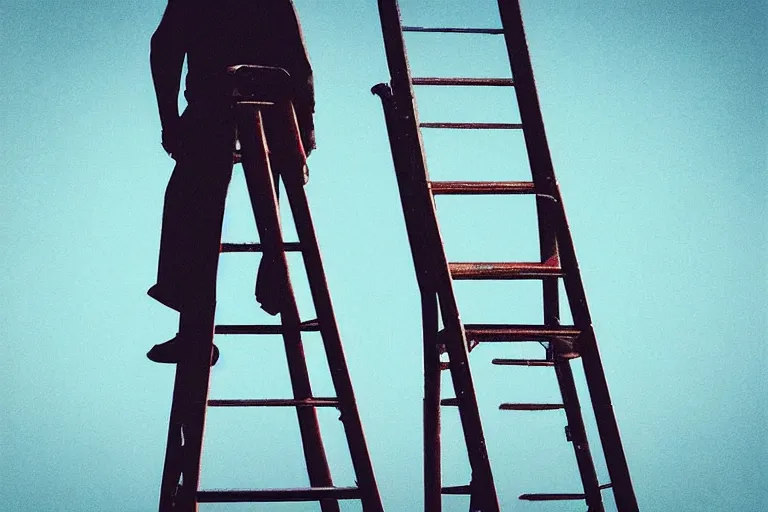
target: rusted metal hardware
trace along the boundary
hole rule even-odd
[[[523,128],[523,125],[519,123],[477,123],[455,122],[421,122],[418,127],[424,128],[439,129],[482,130],[519,130]]]
[[[486,263],[448,263],[453,280],[509,280],[532,279],[543,279],[564,276],[561,268],[546,263],[530,262],[490,262]]]
[[[224,335],[271,335],[282,334],[284,331],[283,325],[217,325],[215,328],[215,334]],[[316,332],[320,330],[319,322],[316,319],[302,322],[299,324],[299,330],[303,332]]]
[[[318,501],[331,499],[336,500],[361,500],[361,491],[355,487],[315,487],[313,488],[278,489],[248,490],[220,490],[198,491],[197,496],[198,503],[265,503]]]
[[[438,33],[450,33],[473,34],[479,34],[498,35],[503,34],[503,29],[493,28],[469,28],[447,27],[442,28],[437,27],[402,26],[402,32],[415,32]]]
[[[552,404],[520,403],[502,403],[499,407],[500,410],[521,411],[544,411],[565,409],[563,404]]]
[[[519,499],[526,501],[578,501],[587,499],[586,494],[572,493],[551,493],[549,494],[524,494],[519,496]],[[599,491],[613,487],[611,483],[597,486]]]
[[[208,407],[333,407],[337,408],[340,404],[339,400],[335,398],[322,398],[313,397],[301,399],[218,399],[208,400]]]
[[[467,338],[483,342],[546,341],[551,341],[556,338],[564,341],[570,338],[577,338],[581,333],[580,329],[570,326],[547,326],[516,324],[465,324],[465,329]]]
[[[411,82],[415,86],[431,85],[429,86],[480,86],[503,87],[510,87],[514,86],[514,80],[510,78],[480,78],[450,77],[414,77]]]
[[[508,366],[518,366],[541,367],[553,367],[556,362],[548,360],[526,359],[507,359],[495,358],[491,361],[493,365]]]
[[[237,252],[263,252],[263,245],[260,243],[222,243],[221,246],[220,252],[224,253]],[[297,242],[284,242],[283,246],[285,251],[297,252],[301,250],[301,245]]]
[[[536,190],[533,182],[479,182],[457,181],[433,181],[429,184],[433,195],[490,195],[523,194],[535,194]]]

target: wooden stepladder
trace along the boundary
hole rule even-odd
[[[306,158],[290,96],[290,79],[283,69],[256,66],[237,66],[230,69],[234,82],[234,106],[244,172],[261,242],[254,244],[222,244],[222,252],[260,252],[271,255],[276,263],[273,269],[282,294],[281,321],[280,325],[214,325],[215,290],[210,301],[197,305],[194,314],[182,318],[181,332],[191,333],[194,342],[189,355],[177,367],[159,506],[160,512],[195,512],[199,503],[265,502],[318,502],[321,512],[339,512],[339,500],[358,500],[366,512],[379,512],[383,510],[342,346],[304,187],[303,170]],[[310,486],[306,488],[242,490],[198,490],[206,407],[291,407],[296,409]],[[210,359],[214,335],[281,335],[284,343],[293,393],[293,398],[243,400],[209,399]],[[317,407],[332,407],[340,411],[357,483],[355,487],[335,487],[333,483],[321,435],[316,411]],[[294,144],[296,150],[280,157],[294,159],[279,166],[296,226],[298,242],[285,242],[282,237],[278,204],[265,131],[265,118],[271,124],[269,132],[286,138]],[[302,342],[302,332],[320,332],[337,397],[315,397],[312,392]],[[302,322],[293,292],[286,256],[287,251],[301,251],[317,318]],[[211,269],[211,280],[215,287],[215,269]]]
[[[597,345],[573,243],[547,143],[518,0],[498,0],[501,28],[403,27],[397,0],[378,0],[391,83],[372,88],[382,99],[401,200],[422,300],[425,388],[424,411],[424,449],[425,511],[438,512],[442,507],[442,495],[470,495],[469,512],[500,512],[500,506],[489,459],[469,361],[469,352],[480,343],[539,342],[546,346],[543,359],[494,359],[494,364],[522,367],[553,366],[562,398],[559,404],[509,403],[500,405],[501,410],[533,411],[564,410],[566,421],[566,437],[572,444],[583,488],[581,493],[522,494],[519,499],[533,501],[584,500],[590,512],[604,511],[601,491],[611,487],[619,512],[634,512],[638,508]],[[448,262],[435,210],[435,198],[439,195],[526,195],[535,198],[538,221],[540,262]],[[533,181],[431,181],[428,175],[421,129],[482,130],[514,130],[523,135]],[[463,34],[481,34],[504,37],[511,68],[511,78],[412,77],[405,49],[404,32]],[[536,280],[542,282],[543,320],[539,325],[499,324],[464,324],[460,317],[453,285],[454,280]],[[514,87],[521,123],[485,123],[419,122],[415,101],[415,86],[460,87]],[[441,475],[440,422],[441,406],[458,407],[472,476],[468,485],[444,487]],[[570,360],[580,357],[611,482],[600,485],[588,442]],[[560,324],[559,283],[563,282],[574,325]],[[441,373],[449,370],[456,398],[441,399]],[[441,360],[441,353],[445,353],[449,361]]]

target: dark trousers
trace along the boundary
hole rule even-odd
[[[183,146],[181,153],[176,158],[176,164],[166,190],[163,214],[157,281],[150,291],[150,295],[169,307],[181,311],[187,306],[215,300],[215,286],[225,200],[232,173],[235,136],[234,114],[230,108],[197,107],[192,105],[183,113],[181,123]],[[276,309],[267,305],[276,288],[273,270],[275,266],[274,255],[264,254],[259,269],[256,290],[257,298],[267,311]],[[276,136],[270,130],[271,124],[267,115],[265,122],[275,185],[281,163],[292,160],[280,157],[286,149],[285,138]],[[256,211],[256,223],[260,221]]]

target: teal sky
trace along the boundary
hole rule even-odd
[[[611,391],[642,511],[758,511],[768,509],[766,418],[766,248],[766,7],[764,2],[524,0],[523,10],[550,146],[572,228]],[[176,333],[176,315],[144,296],[155,277],[162,199],[173,162],[163,153],[148,63],[149,39],[165,6],[161,0],[123,2],[6,0],[0,4],[0,219],[0,325],[4,339],[0,365],[0,511],[16,512],[45,510],[139,512],[156,509],[163,461],[174,368],[149,363],[145,350]],[[311,157],[308,193],[373,461],[387,511],[418,511],[421,506],[421,333],[418,297],[380,104],[368,88],[388,78],[375,0],[296,0],[316,73],[318,151]],[[498,412],[499,402],[557,400],[556,382],[547,369],[492,367],[489,359],[527,353],[514,348],[482,346],[471,354],[491,456],[504,510],[537,511],[582,510],[581,505],[517,503],[520,492],[577,492],[577,472],[560,413]],[[306,485],[293,411],[211,411],[203,461],[203,487],[286,487]],[[535,257],[534,210],[527,197],[448,199],[437,203],[449,258],[455,261],[527,260]],[[510,134],[478,135],[425,134],[430,169],[435,179],[526,179],[520,141]],[[219,339],[223,357],[213,373],[211,397],[287,397],[290,389],[279,339]],[[507,72],[500,40],[479,37],[411,35],[407,41],[415,75],[500,76]],[[459,285],[458,298],[465,322],[540,321],[538,286],[508,283]],[[420,95],[422,121],[515,121],[515,102],[509,91],[445,91]],[[221,263],[219,322],[256,323],[266,320],[251,296],[256,256],[227,254]],[[405,23],[419,25],[497,26],[493,1],[401,0]],[[225,242],[256,239],[240,169],[235,171],[225,224]],[[469,476],[453,411],[444,412],[445,484],[466,484]],[[320,411],[337,484],[353,482],[341,430],[333,411]],[[317,396],[332,394],[320,347],[309,339],[307,351]],[[315,506],[201,506],[201,511],[304,511]],[[446,498],[446,512],[466,510],[465,500]],[[306,317],[312,317],[305,285],[298,286]],[[293,282],[305,282],[297,264]]]

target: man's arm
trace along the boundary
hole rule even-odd
[[[313,74],[300,23],[292,0],[274,0],[277,10],[277,24],[280,29],[281,40],[279,46],[284,53],[289,66],[288,71],[291,75],[295,86],[294,104],[302,136],[302,141],[308,154],[316,147],[315,140],[313,115],[315,110],[315,103]]]
[[[164,148],[166,144],[166,137],[176,139],[179,118],[178,101],[183,63],[186,52],[185,41],[184,13],[179,0],[169,0],[162,19],[151,39],[150,50],[150,64],[157,100],[161,124],[164,134]],[[172,153],[167,146],[167,152]]]

